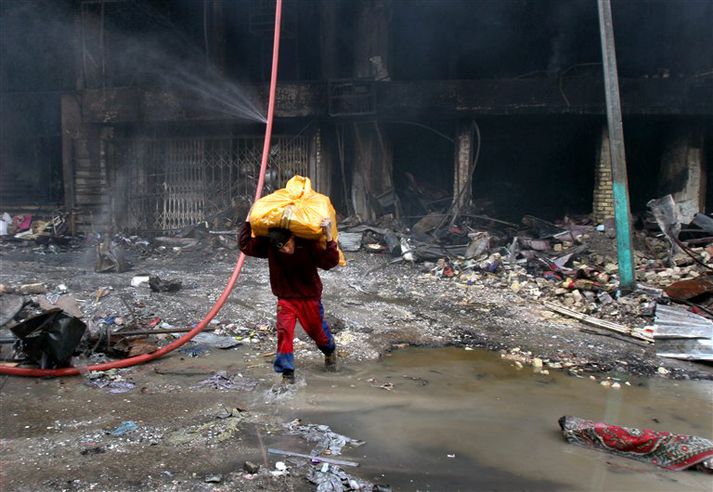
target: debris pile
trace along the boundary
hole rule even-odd
[[[526,215],[518,225],[482,215],[465,214],[454,217],[433,211],[409,226],[392,219],[385,219],[374,225],[345,223],[340,237],[347,237],[350,250],[362,248],[369,252],[390,254],[392,262],[418,262],[421,272],[477,289],[507,289],[528,301],[542,305],[547,313],[577,319],[612,336],[622,335],[646,342],[653,342],[655,329],[650,326],[658,306],[676,302],[688,305],[693,313],[713,319],[713,287],[711,258],[713,254],[713,218],[697,213],[692,223],[684,227],[679,224],[673,199],[669,196],[649,203],[652,213],[642,217],[634,234],[636,274],[639,282],[633,292],[620,292],[613,220],[597,225],[587,217],[567,217],[555,223]]]
[[[358,463],[347,460],[333,458],[330,456],[338,456],[346,445],[357,447],[365,444],[364,442],[333,432],[327,425],[303,424],[298,418],[284,425],[288,434],[297,435],[308,441],[316,444],[309,454],[300,453],[270,448],[267,451],[271,454],[289,457],[297,466],[308,466],[306,473],[307,479],[315,485],[318,492],[337,492],[365,490],[390,490],[390,488],[374,484],[350,475],[342,470],[342,466],[357,467]],[[277,476],[288,472],[288,466],[283,462],[279,460],[276,464],[276,471],[271,473]]]

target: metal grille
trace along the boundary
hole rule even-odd
[[[110,153],[113,180],[119,193],[114,198],[114,211],[116,223],[126,230],[149,232],[170,231],[198,223],[220,214],[232,215],[241,203],[247,203],[254,194],[258,176],[263,137],[244,137],[240,138],[199,138],[110,140]],[[273,139],[269,167],[274,170],[275,184],[282,187],[293,174],[307,175],[309,167],[309,139],[305,136],[278,136]]]

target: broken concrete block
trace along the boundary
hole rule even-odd
[[[610,278],[610,277],[607,273],[601,272],[596,275],[596,281],[602,284],[605,284],[609,282]]]
[[[251,474],[255,474],[259,472],[260,467],[261,466],[250,461],[245,461],[243,467],[244,471]]]
[[[133,287],[138,287],[149,283],[149,278],[151,278],[147,275],[143,275],[139,276],[134,276],[131,281],[130,285]]]
[[[612,303],[614,300],[608,292],[604,291],[601,291],[597,296],[597,298],[602,305],[606,305]]]
[[[594,303],[596,299],[596,295],[591,291],[585,291],[584,290],[583,295],[589,303]]]

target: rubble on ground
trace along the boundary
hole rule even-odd
[[[456,219],[441,212],[432,212],[407,224],[387,215],[372,225],[350,218],[339,227],[354,264],[324,274],[326,314],[343,359],[372,360],[401,345],[439,345],[454,343],[497,350],[523,344],[530,336],[546,337],[548,332],[560,343],[575,343],[586,355],[599,350],[599,345],[577,340],[579,336],[562,336],[561,328],[607,338],[622,347],[654,340],[656,306],[682,303],[694,313],[708,318],[707,308],[713,297],[706,266],[713,253],[705,228],[691,224],[683,237],[689,253],[673,250],[653,220],[641,221],[635,235],[638,288],[627,296],[620,293],[612,224],[593,224],[588,217],[567,217],[553,223],[529,215],[516,224],[466,210]],[[35,239],[0,238],[0,254],[19,270],[7,272],[0,287],[0,298],[22,308],[4,322],[5,328],[56,308],[88,325],[74,356],[87,360],[98,357],[122,358],[154,351],[191,330],[220,293],[235,258],[235,251],[217,236],[234,237],[232,231],[211,231],[199,224],[171,236],[147,237],[115,234],[111,244],[120,245],[127,271],[112,270],[98,274],[91,272],[98,254],[96,246],[107,237],[89,235],[70,238],[50,256],[46,244],[38,246]],[[256,362],[274,350],[274,301],[267,288],[269,273],[256,262],[218,318],[212,321],[205,333],[180,348],[181,356],[200,357],[222,348],[252,345]],[[318,350],[298,335],[294,350],[300,360],[320,360]],[[629,362],[634,369],[652,352],[644,347],[630,355]],[[557,360],[554,344],[547,344],[538,357]],[[247,305],[242,294],[258,286],[262,293]],[[4,353],[12,361],[23,354],[10,354],[11,344],[4,343]],[[647,373],[659,366],[649,362]],[[696,221],[708,226],[700,214]],[[596,358],[606,358],[603,348]],[[41,272],[53,270],[51,278]]]
[[[653,322],[657,306],[678,302],[689,305],[692,312],[713,319],[713,283],[710,276],[713,271],[713,238],[706,229],[713,220],[700,213],[686,229],[688,243],[667,237],[649,217],[644,217],[641,228],[634,233],[637,288],[632,292],[620,292],[613,224],[593,224],[588,217],[566,217],[555,223],[526,215],[518,225],[481,215],[466,214],[456,217],[441,213],[430,213],[408,227],[403,222],[392,219],[373,226],[350,221],[345,233],[361,235],[362,248],[367,252],[391,255],[391,262],[412,263],[417,270],[442,280],[478,289],[506,290],[533,304],[545,307],[544,316],[562,315],[593,324],[598,327],[653,342]],[[351,237],[353,244],[360,242]]]

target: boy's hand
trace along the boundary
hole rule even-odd
[[[324,232],[326,238],[328,242],[333,240],[332,236],[331,225],[331,219],[329,218],[324,218],[321,223],[321,226]]]

